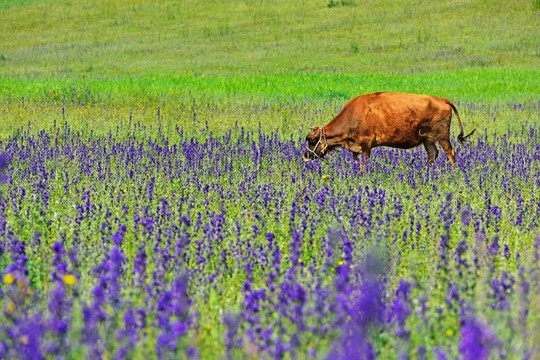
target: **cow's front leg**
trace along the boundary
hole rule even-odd
[[[359,153],[357,152],[353,152],[353,157],[354,163],[357,167],[358,165],[361,171],[365,170],[365,162],[364,160],[361,164],[358,159]]]
[[[358,157],[360,153],[363,153],[363,149],[358,143],[352,142],[350,142],[346,144],[345,149],[351,151],[353,155],[354,165],[359,165],[362,170],[365,168],[365,164],[359,164],[359,162]]]

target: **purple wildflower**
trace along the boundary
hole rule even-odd
[[[459,350],[464,360],[469,360],[486,359],[490,356],[491,351],[495,344],[495,337],[489,328],[474,317],[467,317],[464,321],[461,331]]]

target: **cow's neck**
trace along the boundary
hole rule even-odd
[[[334,121],[333,121],[323,127],[323,131],[324,135],[326,138],[327,143],[330,148],[341,147],[345,147],[345,139],[341,130],[340,132],[339,129],[336,125]]]

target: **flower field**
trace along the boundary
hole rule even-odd
[[[363,172],[348,153],[340,150],[326,161],[301,163],[305,139],[271,131],[251,131],[237,125],[217,135],[208,130],[203,136],[187,135],[183,126],[148,126],[129,120],[107,133],[73,129],[66,121],[45,128],[22,127],[1,140],[3,171],[0,205],[0,267],[2,271],[0,302],[3,320],[0,326],[0,358],[285,358],[436,358],[440,359],[533,358],[540,350],[540,283],[540,128],[533,122],[502,132],[478,132],[466,144],[456,147],[458,161],[453,169],[442,155],[431,168],[424,165],[427,157],[422,148],[406,151],[379,147]],[[508,118],[520,117],[524,107],[515,104],[505,111]],[[538,107],[528,104],[533,121]]]
[[[0,360],[7,359],[393,359],[540,359],[540,89],[538,0],[394,1],[324,0],[121,0],[4,0],[0,1],[0,269]],[[309,127],[326,125],[354,96],[381,91],[427,94],[449,99],[456,105],[466,132],[477,130],[464,144],[458,144],[456,116],[450,129],[457,160],[453,168],[442,151],[433,166],[426,166],[427,155],[423,147],[407,150],[375,148],[365,170],[343,149],[320,161],[302,162]]]

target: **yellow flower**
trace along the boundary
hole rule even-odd
[[[302,259],[299,259],[298,262],[301,263],[302,263]]]
[[[447,329],[449,330],[446,330],[446,335],[449,337],[453,335],[453,331],[451,329]]]
[[[354,266],[352,263],[350,266],[351,269],[355,267]]]
[[[77,280],[75,276],[70,274],[66,275],[64,275],[63,280],[66,285],[72,286],[76,284]]]
[[[4,283],[8,285],[12,284],[15,280],[15,277],[10,273],[9,273],[4,276]]]
[[[330,178],[330,175],[326,174],[327,175],[323,175],[322,178],[324,180],[326,180]]]
[[[338,265],[341,265],[339,266],[343,265],[343,261],[341,259],[338,263]]]
[[[7,309],[9,314],[11,314],[15,311],[16,307],[15,303],[13,301],[9,301],[7,305]]]

